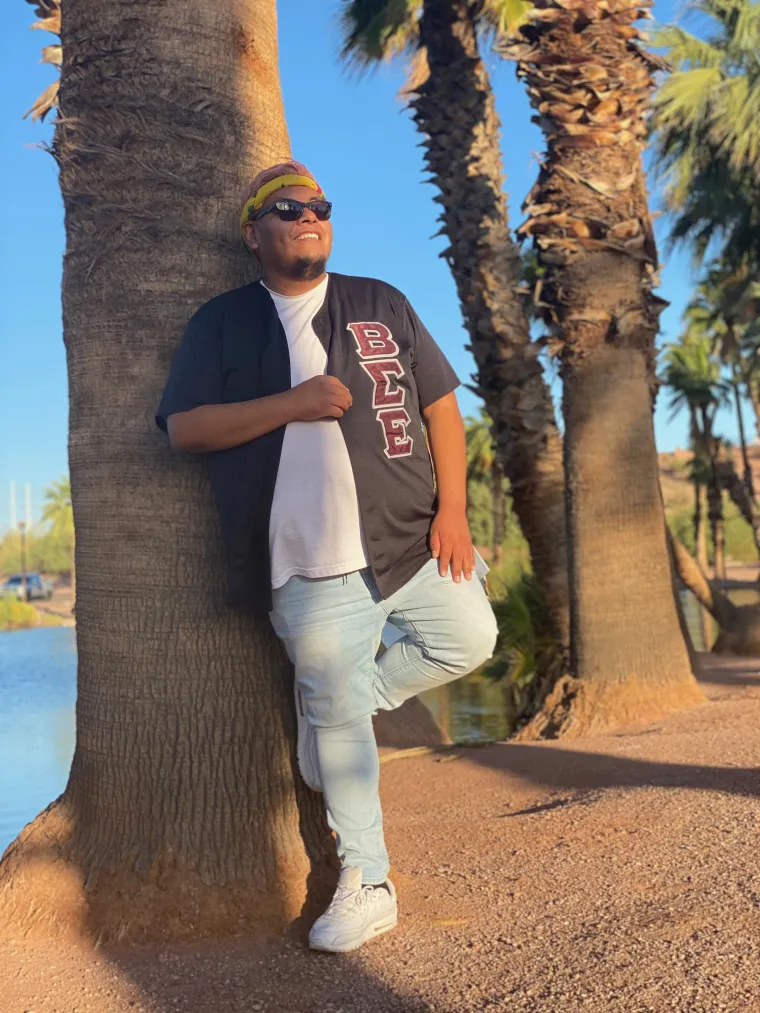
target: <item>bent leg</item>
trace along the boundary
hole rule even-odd
[[[374,600],[360,572],[343,576],[321,579],[291,578],[283,587],[274,591],[274,607],[270,618],[295,667],[296,676],[314,732],[328,822],[336,834],[339,858],[343,867],[361,867],[364,884],[384,883],[388,872],[388,859],[384,841],[379,794],[379,763],[371,718],[376,708],[372,686],[375,658],[386,613]]]
[[[491,657],[496,642],[497,628],[493,611],[481,582],[476,578],[456,584],[450,576],[440,577],[436,560],[431,560],[417,575],[384,604],[391,609],[387,620],[404,633],[403,638],[392,645],[379,660],[375,668],[375,704],[378,709],[394,709],[410,697],[467,675]]]

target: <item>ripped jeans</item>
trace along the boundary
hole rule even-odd
[[[328,822],[335,832],[341,865],[362,868],[364,884],[380,884],[386,880],[389,868],[379,796],[379,762],[371,718],[378,709],[393,710],[409,698],[470,673],[491,656],[496,640],[496,621],[483,587],[477,577],[455,584],[450,575],[441,578],[436,561],[431,559],[405,586],[388,599],[382,601],[369,569],[335,577],[312,579],[295,576],[273,592],[272,625],[288,651],[315,735]],[[386,621],[404,634],[378,659],[377,654]]]

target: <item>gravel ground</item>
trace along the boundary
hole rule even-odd
[[[398,930],[345,958],[310,953],[292,942],[263,950],[243,941],[101,954],[19,945],[0,951],[0,1013],[254,1013],[602,1013],[719,1013],[760,1013],[760,862],[758,858],[760,735],[760,662],[712,660],[704,683],[711,704],[628,733],[570,742],[536,745],[510,744],[393,759],[383,766],[383,792],[388,836],[403,913]]]

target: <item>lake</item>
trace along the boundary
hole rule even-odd
[[[76,644],[74,628],[55,627],[0,633],[0,798],[0,854],[27,822],[64,790],[74,750],[75,731],[74,708],[76,693]],[[476,744],[504,739],[510,730],[508,690],[502,685],[472,675],[421,697],[454,742]],[[703,636],[698,607],[689,594],[684,599],[687,623],[698,649],[703,649]]]

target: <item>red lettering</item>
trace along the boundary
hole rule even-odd
[[[360,363],[374,383],[372,408],[403,405],[405,398],[405,389],[393,381],[392,377],[399,378],[405,374],[403,368],[398,360],[383,360],[385,361],[364,362]]]
[[[354,322],[347,325],[354,337],[359,354],[363,359],[376,359],[393,357],[399,355],[399,348],[388,327],[379,322]]]
[[[376,417],[383,427],[386,446],[385,453],[387,457],[392,458],[412,455],[413,439],[408,435],[406,430],[411,420],[405,408],[401,407],[393,408],[385,408],[378,411]]]

